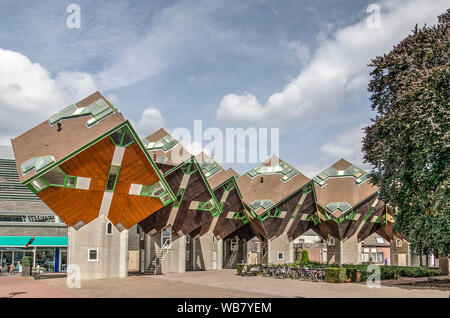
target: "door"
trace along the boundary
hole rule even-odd
[[[60,253],[60,271],[62,272],[66,272],[67,270],[67,250],[62,250],[61,248]]]
[[[398,254],[398,266],[406,266],[406,254]]]

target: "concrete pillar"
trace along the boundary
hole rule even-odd
[[[101,215],[95,219],[77,230],[69,226],[68,233],[69,242],[68,251],[68,265],[76,265],[80,267],[80,280],[93,279],[116,278],[123,278],[127,277],[128,267],[128,231],[124,229],[121,233],[117,228],[113,228],[113,234],[106,234],[106,228],[109,221],[105,215]],[[89,259],[90,250],[96,251],[97,259]]]
[[[271,241],[269,238],[267,241],[268,245],[267,243],[267,264],[271,264],[272,262],[271,244],[272,246]]]
[[[217,268],[219,269],[223,269],[223,240],[221,239],[220,238],[217,242]]]
[[[294,242],[293,240],[292,240],[290,240],[289,243],[289,263],[293,263],[295,260]]]
[[[128,274],[128,230],[123,230],[120,234],[120,242],[119,263],[120,261],[119,276],[121,278],[126,278]]]
[[[242,258],[245,263],[247,263],[247,242],[248,241],[244,240],[242,242]]]
[[[144,271],[147,269],[150,264],[151,260],[151,236],[147,233],[145,233],[144,236],[144,256],[145,258],[144,263],[144,267],[145,267]]]
[[[343,244],[342,240],[339,240],[339,264],[342,265],[343,263]]]
[[[184,236],[179,237],[178,241],[179,246],[178,251],[178,256],[179,266],[178,264],[179,271],[177,272],[182,273],[186,272],[186,235],[182,235]]]

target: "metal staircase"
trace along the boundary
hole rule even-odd
[[[259,256],[258,263],[262,263],[262,262],[267,254],[268,252],[268,243],[266,240],[266,243],[265,241],[263,245],[262,243],[261,249],[258,256]]]
[[[155,256],[150,264],[147,268],[145,272],[145,273],[150,275],[154,275],[158,274],[158,270],[160,269],[162,261],[167,254],[171,247],[171,243],[170,241],[166,241],[161,248],[157,251]]]
[[[232,266],[235,261],[238,251],[237,248],[235,251],[234,249],[228,258],[225,264],[225,268],[232,268]]]

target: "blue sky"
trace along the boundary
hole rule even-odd
[[[193,128],[194,119],[203,119],[203,128],[216,127],[224,130],[228,127],[280,127],[280,157],[311,177],[342,157],[364,168],[370,168],[362,163],[361,146],[361,127],[370,123],[371,114],[367,90],[370,59],[386,52],[412,29],[415,23],[435,24],[436,17],[448,7],[444,1],[406,1],[213,1],[45,1],[5,1],[0,2],[0,126],[0,144],[8,144],[9,140],[47,118],[53,112],[98,90],[110,99],[134,125],[143,138],[160,127],[170,130],[179,127]],[[81,29],[71,29],[66,26],[67,6],[75,2],[81,9]],[[379,28],[370,28],[366,22],[371,13],[366,10],[372,2],[378,5],[381,11]],[[254,164],[229,165],[242,174]]]

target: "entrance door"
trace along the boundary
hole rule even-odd
[[[66,272],[67,270],[67,250],[60,250],[60,271],[62,272]]]
[[[398,254],[398,266],[406,266],[406,254]]]

